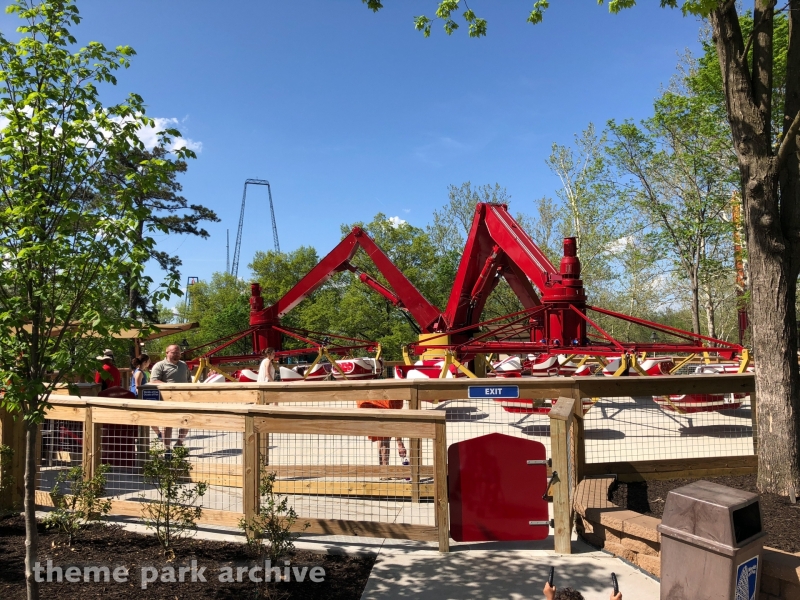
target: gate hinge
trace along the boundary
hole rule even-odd
[[[529,526],[548,526],[552,528],[556,528],[554,526],[554,519],[552,519],[548,521],[529,521]]]

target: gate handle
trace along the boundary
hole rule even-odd
[[[544,493],[542,497],[543,501],[547,498],[549,489],[554,481],[554,480],[558,479],[558,475],[557,471],[552,471],[552,474],[550,479],[547,485]]]

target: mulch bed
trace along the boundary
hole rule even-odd
[[[235,579],[238,566],[259,564],[243,544],[209,541],[192,538],[180,542],[175,551],[175,558],[167,561],[155,536],[131,533],[116,525],[95,526],[85,529],[71,547],[66,547],[66,539],[39,525],[39,561],[45,566],[49,560],[64,571],[70,566],[81,566],[81,583],[41,583],[41,597],[63,600],[80,600],[91,598],[180,600],[273,598],[282,600],[299,599],[360,599],[374,561],[374,557],[332,555],[298,551],[290,557],[291,566],[296,567],[302,576],[302,567],[309,567],[303,582],[296,581],[296,575],[288,582],[261,584],[261,592],[243,571],[241,583],[220,582],[221,568],[230,566]],[[0,519],[0,598],[5,600],[24,599],[26,595],[24,576],[25,529],[22,517],[17,515]],[[141,589],[142,567],[155,567],[160,576],[164,567],[172,566],[177,580],[180,566],[189,566],[194,559],[199,567],[207,567],[203,575],[207,582],[192,582],[187,570],[184,583],[154,582]],[[128,582],[118,583],[112,577],[109,583],[83,582],[83,566],[108,566],[113,575],[114,567],[125,565],[129,571]],[[309,580],[310,569],[317,566],[324,568],[324,581],[316,583]]]
[[[767,534],[764,545],[793,553],[800,553],[800,503],[792,505],[786,497],[770,494],[760,494],[760,506],[763,527]],[[689,479],[674,479],[632,483],[618,483],[612,494],[611,500],[615,505],[659,518],[662,517],[665,502],[669,491],[693,482]],[[709,478],[713,482],[730,487],[750,492],[757,493],[755,475],[728,476]]]

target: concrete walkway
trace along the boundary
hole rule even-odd
[[[295,544],[298,549],[331,554],[378,555],[361,600],[391,600],[397,598],[434,599],[488,599],[536,600],[544,597],[541,592],[551,566],[556,567],[555,582],[557,587],[570,586],[581,592],[586,600],[608,600],[611,589],[611,572],[616,573],[623,597],[632,600],[659,600],[660,587],[658,581],[611,555],[594,549],[576,538],[572,542],[573,555],[556,555],[553,551],[553,536],[539,542],[496,542],[471,544],[451,542],[451,553],[440,554],[433,543],[359,537],[302,535]],[[234,528],[201,526],[197,537],[217,541],[244,542],[243,534]],[[111,518],[133,532],[152,534],[143,525],[121,518]]]
[[[611,573],[616,572],[623,597],[636,600],[659,600],[660,586],[656,580],[611,555],[598,551],[579,541],[573,542],[573,555],[555,555],[552,549],[552,537],[542,542],[530,543],[511,543],[455,544],[450,554],[441,554],[434,550],[404,548],[394,543],[386,543],[381,548],[361,600],[387,600],[397,598],[442,599],[510,599],[529,600],[543,598],[542,590],[551,566],[556,568],[555,587],[570,586],[581,592],[586,600],[608,600],[611,590]]]

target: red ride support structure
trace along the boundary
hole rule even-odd
[[[382,295],[393,304],[407,311],[417,323],[423,332],[432,333],[441,328],[441,313],[435,306],[431,305],[362,228],[355,227],[344,239],[293,287],[273,305],[265,307],[259,284],[251,284],[250,315],[250,325],[253,332],[253,350],[257,355],[269,346],[281,350],[281,333],[274,328],[280,325],[280,319],[298,304],[330,279],[333,274],[347,270],[358,272],[361,281]],[[384,277],[392,289],[388,289],[367,275],[359,272],[349,261],[354,257],[359,248],[363,250]]]
[[[543,304],[548,308],[548,331],[540,331],[550,344],[565,346],[581,346],[585,344],[586,334],[586,321],[571,309],[571,306],[586,315],[586,296],[580,276],[581,272],[581,265],[577,253],[576,237],[569,237],[564,239],[564,254],[560,263],[560,270],[558,278],[553,277],[546,283],[542,299]],[[538,333],[534,327],[534,336]],[[540,341],[535,339],[531,341]]]
[[[575,311],[586,314],[586,296],[580,276],[581,268],[575,237],[564,239],[564,254],[558,270],[509,213],[505,204],[478,203],[476,211],[450,298],[443,317],[448,329],[453,330],[465,328],[478,323],[487,297],[497,284],[499,278],[490,276],[490,271],[497,266],[502,268],[498,273],[504,276],[524,306],[528,308],[543,304],[545,309],[532,317],[531,341],[551,346],[572,346],[586,344],[586,322]],[[471,336],[470,331],[452,335],[453,343],[463,343]]]

